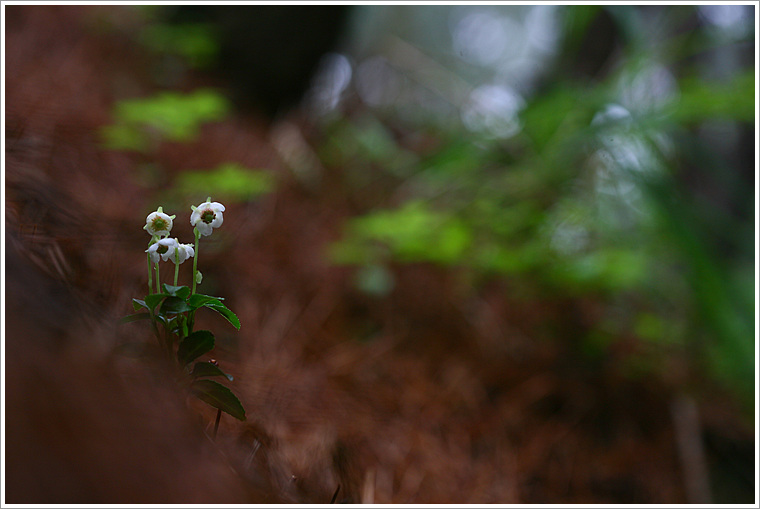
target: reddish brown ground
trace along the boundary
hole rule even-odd
[[[119,25],[105,29],[103,8],[10,6],[6,8],[6,401],[6,495],[8,503],[203,503],[328,502],[339,485],[338,501],[392,503],[686,503],[688,474],[679,460],[671,410],[684,378],[674,363],[672,380],[653,376],[634,379],[620,375],[613,360],[586,360],[573,349],[573,330],[594,319],[594,302],[526,302],[509,298],[508,282],[495,283],[477,292],[463,287],[456,273],[423,265],[396,267],[397,287],[387,300],[367,297],[352,288],[349,270],[330,266],[321,254],[351,212],[350,199],[334,187],[305,190],[290,177],[257,119],[243,116],[205,127],[199,141],[188,145],[165,144],[155,159],[168,173],[148,185],[138,172],[139,157],[98,149],[96,128],[110,122],[109,111],[116,97],[147,95],[152,91],[147,57],[132,46],[125,32],[133,21],[122,15]],[[204,406],[187,406],[157,365],[113,354],[114,346],[129,339],[152,340],[145,322],[118,326],[115,320],[131,311],[130,298],[144,295],[143,221],[160,189],[181,169],[207,167],[230,160],[280,173],[279,190],[253,203],[228,205],[223,228],[201,250],[206,292],[225,296],[244,324],[238,333],[217,317],[202,317],[199,326],[217,331],[217,359],[236,378],[231,387],[243,401],[249,419],[243,424],[224,416],[216,444],[204,434],[216,413]],[[718,392],[698,397],[703,432],[730,452],[753,447],[752,431]],[[534,332],[551,322],[569,338],[552,342]],[[191,238],[188,209],[178,213],[176,235]]]

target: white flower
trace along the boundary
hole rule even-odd
[[[223,223],[223,212],[225,208],[221,203],[215,202],[210,202],[210,197],[208,200],[197,207],[192,207],[193,211],[190,218],[191,225],[198,229],[201,235],[206,236],[211,235],[214,228],[220,227]]]
[[[147,216],[144,228],[151,236],[155,236],[164,237],[168,236],[173,226],[173,220],[175,215],[170,216],[162,212],[162,207],[159,207],[157,211],[152,213]]]
[[[174,253],[174,248],[179,245],[176,239],[164,238],[151,245],[146,251],[150,255],[151,263],[158,263],[159,257],[166,262],[169,256]]]
[[[183,244],[179,243],[177,239],[173,239],[178,242],[177,243],[174,249],[170,249],[168,253],[168,259],[177,264],[177,263],[181,264],[189,258],[194,256],[194,249],[192,244]],[[176,253],[178,260],[174,258]]]

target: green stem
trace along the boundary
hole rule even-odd
[[[155,316],[152,311],[149,311],[151,316],[151,318],[152,328],[156,337],[160,347],[163,347],[163,342],[156,322],[157,320]]]
[[[197,267],[197,263],[199,254],[199,243],[200,233],[197,228],[194,228],[195,244],[195,250],[193,260],[193,265],[192,288],[192,294],[196,294]]]
[[[152,285],[152,271],[151,266],[150,253],[147,253],[148,271],[148,293],[150,296],[153,292]]]
[[[179,265],[178,254],[178,249],[179,248],[175,247],[175,267],[174,282],[174,286],[177,286],[178,282]]]
[[[161,293],[160,282],[160,274],[159,265],[158,261],[155,265],[156,277],[156,293]]]

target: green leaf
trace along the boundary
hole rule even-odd
[[[131,314],[126,316],[121,319],[120,319],[119,323],[128,323],[136,321],[150,318],[150,315],[147,313],[134,313],[136,314]]]
[[[213,334],[209,331],[203,330],[199,330],[186,337],[179,345],[177,353],[177,359],[183,367],[201,355],[210,351],[214,348],[215,340]]]
[[[223,304],[208,303],[204,306],[217,312],[227,319],[235,328],[239,330],[241,326],[241,324],[237,316]]]
[[[237,419],[242,421],[246,420],[245,411],[240,401],[229,389],[215,381],[207,380],[198,380],[192,383],[190,390],[193,394],[201,400],[216,408],[225,412]]]
[[[175,314],[186,312],[192,310],[184,299],[177,297],[173,297],[169,296],[171,297],[167,297],[160,309],[159,313],[162,314],[172,313]]]
[[[187,299],[191,292],[190,288],[186,286],[174,286],[166,284],[163,284],[163,288],[167,295],[175,297],[178,297],[182,299]]]
[[[149,308],[145,301],[138,299],[134,299],[133,297],[132,301],[134,310],[137,311],[141,308],[149,309]]]
[[[194,365],[191,375],[195,378],[205,377],[212,376],[223,376],[232,382],[233,377],[230,375],[223,372],[219,367],[214,364],[210,362],[199,362]]]
[[[172,333],[177,335],[180,339],[181,338],[188,336],[187,319],[186,315],[182,314],[173,315],[168,321],[167,325]]]
[[[214,297],[206,295],[200,294],[195,294],[190,296],[188,300],[188,304],[190,308],[194,310],[199,308],[209,303],[217,304],[222,306],[221,300],[224,300],[219,297]]]
[[[145,303],[150,311],[154,311],[156,307],[163,299],[167,297],[167,295],[162,293],[160,294],[153,294],[145,297]]]

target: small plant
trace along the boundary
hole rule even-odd
[[[196,286],[202,282],[202,275],[198,268],[199,241],[202,236],[210,236],[214,229],[222,226],[225,206],[209,199],[192,209],[190,221],[194,229],[194,244],[181,244],[178,239],[169,237],[176,216],[164,214],[162,207],[147,216],[144,228],[151,236],[146,252],[148,271],[148,292],[144,299],[133,299],[133,307],[138,313],[129,315],[123,319],[124,323],[139,320],[150,320],[153,332],[170,366],[176,367],[176,377],[181,386],[199,399],[218,409],[214,432],[217,430],[222,411],[239,420],[245,420],[245,410],[237,397],[227,387],[209,378],[222,377],[232,381],[233,377],[221,370],[216,361],[196,361],[200,357],[214,349],[215,338],[210,330],[194,330],[195,313],[202,308],[210,309],[220,314],[239,330],[241,325],[239,319],[223,302],[223,298],[196,293]],[[178,285],[180,265],[193,257],[192,287]],[[161,284],[160,263],[170,261],[174,263],[173,285]]]

